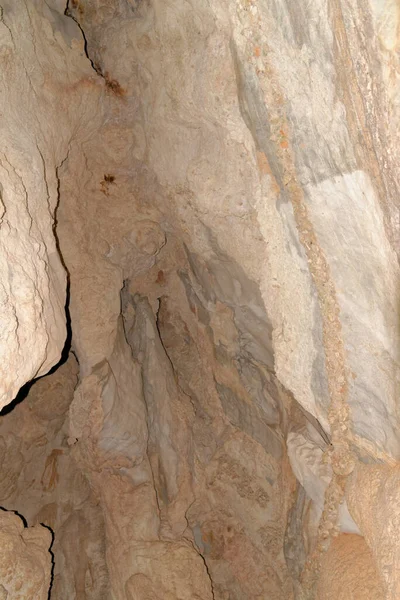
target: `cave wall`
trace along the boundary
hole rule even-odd
[[[228,599],[313,597],[322,564],[318,596],[333,592],[326,566],[336,559],[339,572],[347,569],[346,554],[359,547],[360,559],[378,580],[371,592],[395,599],[397,553],[387,529],[377,527],[375,496],[353,499],[357,477],[389,480],[396,495],[399,451],[397,396],[398,380],[398,187],[398,4],[361,0],[319,0],[313,3],[284,0],[196,2],[177,0],[82,0],[18,1],[2,3],[1,23],[4,93],[1,244],[2,326],[2,406],[11,401],[24,383],[47,372],[60,358],[70,320],[73,355],[56,371],[33,385],[26,399],[0,420],[2,463],[5,475],[0,504],[54,530],[55,565],[52,598],[177,598]],[[323,558],[332,534],[341,534]],[[397,509],[392,506],[391,519],[398,523]],[[24,423],[20,437],[13,434]]]
[[[291,584],[283,557],[285,522],[294,480],[287,463],[283,432],[287,425],[287,394],[275,377],[271,339],[259,333],[271,330],[260,292],[241,267],[220,249],[216,240],[210,239],[207,262],[182,243],[180,228],[166,220],[154,200],[163,194],[156,180],[138,167],[138,173],[123,173],[121,155],[107,167],[115,179],[104,192],[104,167],[89,150],[85,163],[92,178],[79,178],[86,192],[76,188],[75,169],[82,161],[78,147],[63,171],[58,233],[63,254],[70,267],[73,344],[79,350],[80,380],[70,411],[70,432],[75,460],[84,470],[104,509],[107,538],[107,556],[112,590],[116,598],[167,597],[200,598],[249,597],[269,592],[278,598],[291,596]],[[133,178],[129,202],[121,190],[125,177]],[[96,224],[89,234],[81,224],[89,221]],[[185,557],[185,572],[174,567]],[[94,308],[88,311],[88,298]],[[95,138],[93,148],[101,142]],[[227,507],[226,495],[232,499]]]
[[[11,598],[18,600],[24,600],[28,598],[35,598],[39,600],[47,600],[48,596],[52,567],[51,557],[48,550],[52,540],[52,534],[47,528],[40,526],[26,527],[24,522],[19,515],[1,509],[0,514],[0,599],[5,600]]]
[[[333,398],[336,405],[350,403],[354,435],[373,442],[396,459],[398,454],[396,395],[398,376],[398,266],[396,257],[398,222],[396,170],[398,163],[398,134],[396,39],[398,12],[393,2],[384,11],[373,5],[323,0],[311,7],[301,2],[297,10],[291,2],[228,2],[209,7],[207,3],[155,2],[79,2],[71,12],[85,31],[88,53],[97,70],[118,85],[120,108],[113,115],[125,137],[131,131],[135,158],[155,175],[164,195],[163,209],[189,232],[192,247],[204,254],[209,230],[218,233],[219,246],[258,283],[272,324],[276,367],[281,381],[303,406],[329,430],[328,408]],[[121,107],[124,102],[130,105],[131,115]]]
[[[83,51],[82,42],[73,42],[74,37],[79,37],[64,16],[57,11],[57,2],[52,9],[44,2],[6,2],[2,3],[0,23],[1,49],[1,104],[2,108],[1,129],[2,141],[1,174],[0,287],[1,295],[0,384],[0,408],[12,401],[23,384],[33,378],[44,374],[59,361],[66,334],[65,310],[66,296],[66,274],[57,246],[57,241],[53,231],[58,201],[58,169],[66,159],[71,138],[82,139],[90,126],[90,115],[97,107],[99,96],[90,66]]]
[[[67,361],[50,374],[36,381],[24,398],[9,412],[0,418],[0,446],[1,465],[0,506],[10,511],[18,511],[34,529],[43,524],[49,529],[54,537],[51,546],[53,567],[51,581],[45,581],[44,598],[47,600],[51,583],[51,599],[84,598],[93,600],[106,597],[109,587],[105,553],[105,537],[103,514],[83,472],[71,457],[69,438],[69,410],[78,381],[78,365],[72,353]],[[25,591],[21,598],[40,598],[34,594],[30,595]]]

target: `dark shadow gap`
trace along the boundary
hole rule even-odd
[[[19,404],[28,396],[30,390],[36,379],[33,379],[21,387],[15,398],[0,411],[0,417],[5,416],[8,414]]]
[[[70,304],[70,274],[66,264],[61,250],[59,238],[57,233],[58,219],[58,211],[60,203],[60,182],[59,171],[60,169],[68,159],[69,153],[69,148],[67,154],[60,164],[56,167],[57,187],[57,202],[54,211],[54,220],[52,229],[55,240],[56,248],[61,262],[66,274],[66,296],[65,307],[66,329],[66,339],[59,363],[49,371],[49,374],[53,373],[58,367],[65,363],[71,350],[72,338],[72,328],[70,312],[69,308]]]
[[[7,512],[13,513],[19,517],[23,522],[25,528],[29,527],[28,526],[28,524],[24,516],[17,511],[18,510],[13,510],[7,509],[4,507],[0,506],[0,510]]]
[[[84,44],[84,51],[86,56],[90,63],[92,68],[96,73],[98,75],[104,79],[104,75],[99,68],[92,59],[89,54],[88,47],[88,42],[84,31],[80,23],[71,10],[70,1],[71,0],[67,0],[66,7],[64,11],[65,16],[72,19],[77,25],[81,32]],[[72,0],[71,5],[76,8],[78,7],[76,1]]]
[[[53,529],[48,525],[44,523],[40,523],[40,525],[41,525],[50,531],[52,539],[51,544],[49,548],[49,552],[51,556],[51,568],[50,581],[48,593],[48,600],[51,600],[51,593],[53,585],[54,579],[55,558],[54,553],[52,550],[52,548],[54,544],[55,535]]]
[[[45,375],[32,379],[21,387],[15,398],[0,411],[0,417],[5,416],[9,413],[28,396],[31,388],[35,382],[54,373],[57,369],[67,361],[71,349],[72,337],[72,331],[70,314],[69,309],[70,292],[69,289],[69,275],[67,270],[67,278],[66,301],[65,309],[66,321],[66,328],[67,332],[64,347],[61,353],[61,357],[58,363],[51,368]]]

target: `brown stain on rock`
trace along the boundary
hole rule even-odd
[[[126,95],[126,90],[122,87],[118,81],[110,76],[110,74],[106,71],[103,76],[105,81],[106,88],[114,95],[118,97],[122,97]]]
[[[63,449],[53,449],[51,453],[46,460],[45,466],[41,480],[42,487],[46,491],[54,490],[59,480],[59,476],[57,468],[58,457],[63,454]]]

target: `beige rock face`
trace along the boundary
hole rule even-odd
[[[348,481],[347,495],[350,511],[359,524],[361,531],[373,553],[375,561],[383,580],[386,599],[398,598],[400,593],[400,584],[398,574],[400,559],[399,547],[396,541],[400,525],[400,474],[398,466],[394,467],[379,465],[370,466],[364,465],[359,465]]]
[[[16,395],[21,386],[34,377],[42,375],[59,361],[66,335],[65,311],[66,293],[66,274],[61,262],[53,229],[58,198],[58,169],[67,157],[71,138],[84,140],[84,132],[90,128],[89,116],[97,105],[96,82],[83,51],[83,44],[75,30],[60,12],[44,3],[16,1],[2,3],[0,27],[1,93],[0,101],[2,109],[1,123],[0,194],[0,408],[9,403]]]
[[[39,524],[43,523],[53,532],[54,538],[51,549],[54,557],[54,566],[52,576],[51,598],[71,598],[75,596],[92,600],[106,598],[108,593],[108,579],[105,561],[104,528],[102,513],[85,477],[72,459],[68,442],[68,412],[78,378],[77,362],[71,354],[68,361],[58,368],[54,373],[35,382],[24,401],[20,403],[8,414],[0,418],[0,460],[2,475],[0,487],[0,506],[17,511],[25,517],[30,524],[35,525],[32,531],[40,530]],[[43,589],[43,598],[47,599],[51,577],[47,577]],[[36,600],[39,596],[26,590],[20,598]],[[30,528],[24,530],[24,536],[30,532]],[[50,564],[50,554],[46,553]]]
[[[301,432],[292,432],[287,435],[287,447],[290,464],[294,474],[305,490],[308,496],[313,502],[313,506],[319,520],[323,511],[325,498],[326,490],[332,478],[332,471],[331,466],[324,461],[324,452],[326,448],[319,446],[310,436],[306,429]],[[339,508],[339,513],[338,524],[341,531],[347,533],[360,533],[359,529],[349,513],[345,500]]]
[[[0,506],[20,513],[35,527],[22,530],[15,514],[0,513],[4,550],[20,556],[25,588],[1,572],[0,597],[46,598],[50,568],[46,524],[53,532],[54,574],[50,599],[105,600],[271,600],[399,597],[396,499],[400,445],[397,397],[399,378],[399,235],[398,178],[400,135],[398,35],[400,11],[395,1],[317,0],[313,3],[290,0],[46,0],[6,0],[0,8],[1,109],[0,202],[0,407],[10,403],[25,383],[48,372],[59,360],[67,337],[62,365],[24,391],[26,398],[0,415]],[[362,571],[372,583],[363,589],[357,582]]]
[[[52,539],[50,531],[40,526],[25,528],[23,522],[19,516],[2,510],[0,514],[0,581],[0,598],[5,599],[12,598],[16,600],[47,600],[50,583],[52,562],[49,550]]]
[[[323,560],[317,594],[317,600],[347,600],[382,600],[386,597],[371,551],[361,536],[350,534],[342,534],[333,541]]]

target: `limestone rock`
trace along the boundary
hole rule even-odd
[[[327,412],[331,390],[345,378],[355,433],[396,458],[400,455],[396,430],[395,391],[399,376],[397,310],[398,305],[396,243],[398,224],[396,169],[398,163],[396,86],[393,29],[386,24],[398,21],[398,11],[392,2],[380,11],[373,2],[362,12],[354,1],[347,4],[334,0],[330,10],[325,2],[294,9],[292,0],[281,0],[270,3],[245,2],[185,5],[175,0],[166,11],[163,2],[125,4],[107,2],[99,12],[95,0],[87,0],[71,11],[86,33],[89,54],[106,80],[117,81],[124,96],[115,98],[119,123],[107,126],[103,139],[113,141],[121,129],[128,143],[136,142],[130,155],[120,150],[114,168],[123,190],[133,161],[140,172],[143,163],[154,178],[145,213],[157,205],[169,229],[180,224],[190,240],[190,250],[202,255],[216,238],[221,251],[241,266],[261,291],[268,315],[278,377],[300,403],[329,431]],[[131,106],[137,119],[121,118],[121,101]],[[367,44],[362,44],[354,31],[369,30]],[[351,59],[357,67],[346,77]],[[126,69],[127,55],[135,68]],[[343,48],[337,40],[347,38]]]
[[[321,575],[316,596],[316,600],[384,600],[385,596],[383,586],[371,552],[363,538],[353,534],[343,534],[335,538],[324,557],[321,569]]]
[[[400,593],[400,584],[398,573],[400,558],[400,553],[397,541],[400,524],[400,472],[398,466],[392,467],[385,465],[367,465],[359,464],[349,480],[346,495],[350,511],[365,538],[372,553],[385,588],[385,598],[392,599],[398,598]]]
[[[52,536],[49,530],[41,526],[26,528],[21,518],[15,514],[0,510],[0,598],[12,598],[16,600],[47,600],[50,584],[52,564],[51,555],[49,551],[52,541]]]
[[[2,115],[1,124],[2,148],[0,158],[0,332],[0,408],[10,402],[26,382],[45,373],[59,361],[66,337],[66,274],[60,258],[54,231],[59,186],[58,171],[68,154],[69,145],[79,122],[84,122],[97,102],[96,84],[83,51],[83,43],[75,41],[81,36],[66,26],[66,20],[62,13],[48,7],[44,2],[27,4],[21,0],[2,2],[0,26],[1,96]],[[90,124],[83,126],[78,136],[84,136],[85,128],[90,129]],[[84,107],[78,114],[77,106]]]
[[[324,464],[323,452],[325,451],[311,439],[306,430],[302,432],[289,433],[287,440],[288,455],[291,466],[296,477],[305,490],[309,498],[313,501],[316,513],[315,517],[318,523],[324,507],[325,493],[333,474],[331,467],[326,461]],[[358,534],[361,532],[350,514],[345,499],[339,508],[339,517],[338,526],[343,533],[349,533]]]
[[[72,356],[53,373],[33,384],[25,400],[0,417],[0,498],[6,509],[20,508],[31,524],[43,521],[55,530],[54,600],[189,598],[222,600],[291,599],[301,591],[301,568],[309,551],[316,573],[321,560],[312,555],[331,470],[324,465],[314,429],[337,450],[345,447],[349,464],[357,464],[346,494],[353,522],[342,505],[340,521],[343,531],[362,532],[390,598],[398,596],[397,553],[389,527],[397,527],[397,514],[391,501],[397,494],[397,469],[390,466],[400,458],[397,394],[399,379],[399,232],[398,177],[400,130],[398,31],[399,11],[396,2],[341,0],[298,2],[291,0],[167,0],[4,0],[0,9],[1,106],[0,203],[0,408],[12,400],[24,383],[43,375],[59,361],[70,317]],[[348,552],[357,550],[366,569],[373,573],[363,540],[340,535],[322,561],[321,595],[340,588],[342,575],[356,593]],[[40,564],[31,582],[44,582]],[[325,567],[331,558],[336,570],[330,575]]]
[[[36,381],[29,391],[27,397],[10,412],[0,418],[0,464],[2,473],[0,489],[0,505],[10,510],[16,510],[25,517],[30,525],[35,525],[34,530],[41,530],[36,525],[43,524],[53,532],[54,538],[51,550],[54,557],[54,563],[51,599],[72,597],[76,594],[86,600],[106,600],[108,592],[108,578],[105,566],[104,523],[95,498],[81,469],[74,461],[67,443],[69,410],[78,378],[78,367],[73,355],[53,373]],[[39,596],[33,595],[21,598],[36,600]],[[47,600],[47,592],[51,581],[47,581],[46,593],[43,597]],[[39,577],[32,570],[31,578]],[[1,573],[0,583],[4,583]],[[45,528],[46,535],[51,533]],[[31,528],[23,530],[29,532]]]

